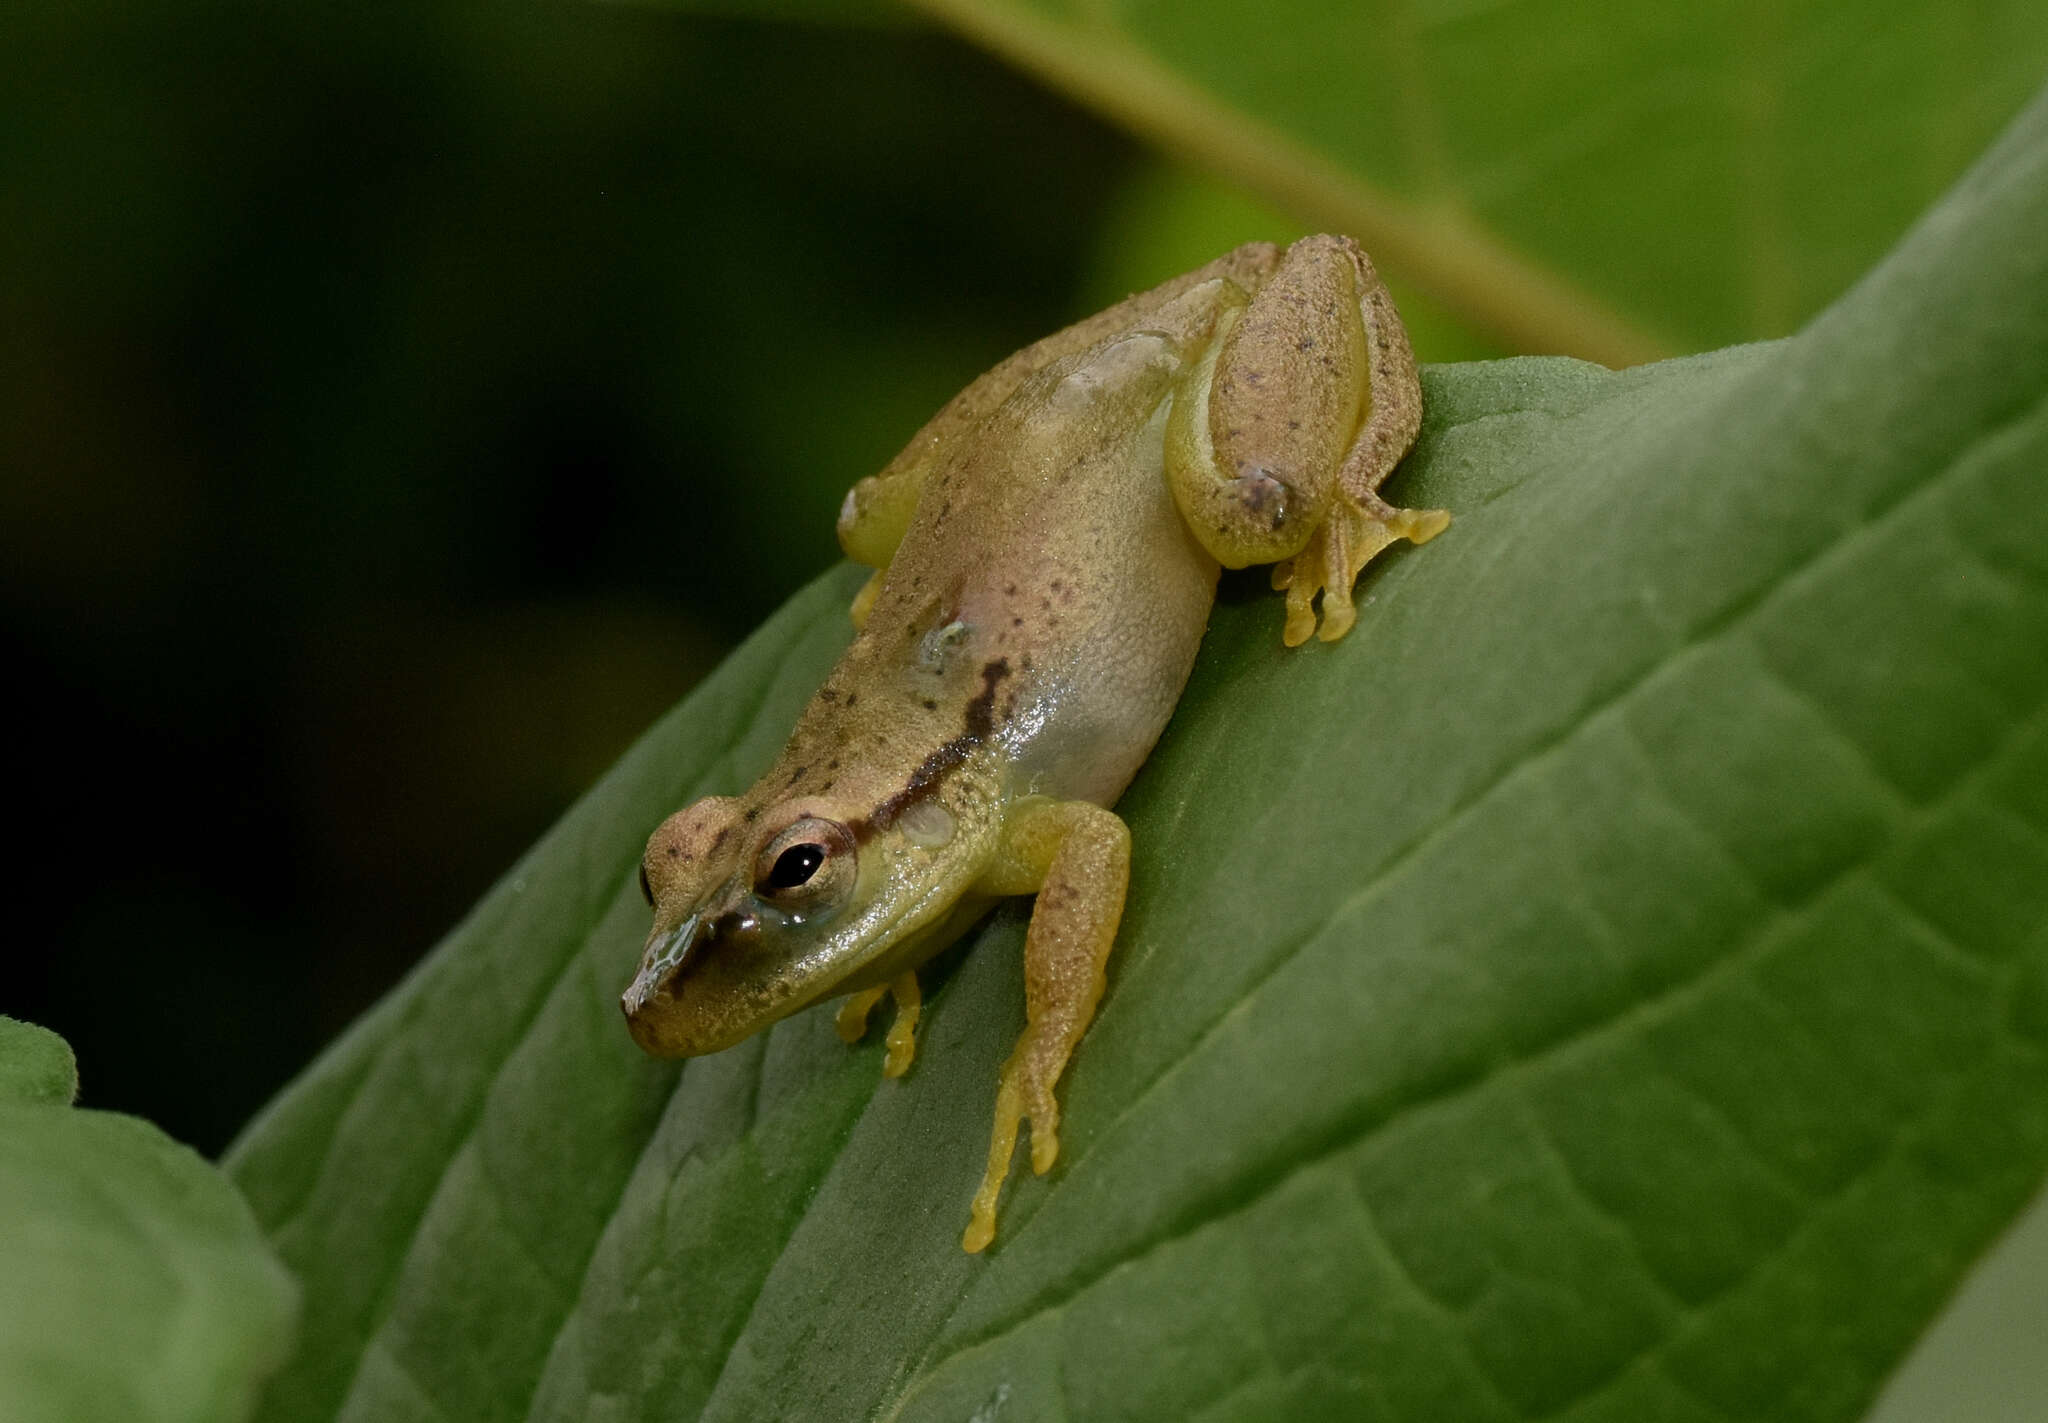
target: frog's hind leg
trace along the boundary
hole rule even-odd
[[[1167,431],[1166,472],[1175,500],[1195,537],[1225,566],[1236,568],[1293,557],[1307,542],[1335,493],[1341,463],[1361,420],[1367,385],[1367,346],[1353,270],[1336,239],[1318,238],[1296,243],[1250,297],[1219,314],[1217,333],[1178,388]]]
[[[1112,812],[1090,803],[1046,801],[1022,810],[1007,834],[999,863],[981,887],[998,894],[1038,892],[1025,946],[1027,1026],[1001,1071],[988,1164],[961,1244],[969,1253],[980,1252],[994,1239],[996,1202],[1007,1177],[1020,1124],[1030,1120],[1033,1171],[1043,1175],[1057,1159],[1059,1109],[1054,1089],[1074,1049],[1091,1022],[1105,986],[1105,967],[1122,913],[1128,879],[1130,833]]]
[[[1351,626],[1350,587],[1363,563],[1395,538],[1427,539],[1448,517],[1394,510],[1374,492],[1411,444],[1420,425],[1420,380],[1399,318],[1364,253],[1348,238],[1321,236],[1296,242],[1241,312],[1224,318],[1224,328],[1179,390],[1167,433],[1167,474],[1178,506],[1196,538],[1226,567],[1276,562],[1291,598],[1283,641],[1296,646],[1315,630],[1314,595],[1324,593],[1324,639],[1332,641]]]
[[[1451,517],[1443,510],[1401,510],[1382,499],[1376,491],[1412,446],[1421,424],[1422,404],[1419,377],[1409,340],[1391,299],[1364,252],[1348,239],[1309,239],[1340,245],[1359,287],[1358,311],[1366,357],[1363,412],[1338,474],[1336,495],[1321,526],[1296,556],[1274,566],[1273,586],[1288,593],[1283,642],[1296,647],[1317,630],[1316,595],[1321,592],[1321,641],[1332,642],[1344,636],[1356,621],[1351,589],[1364,566],[1396,540],[1424,543],[1448,526]]]

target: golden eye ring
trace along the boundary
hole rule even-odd
[[[803,817],[790,824],[767,842],[756,856],[753,875],[755,894],[770,903],[795,904],[823,895],[846,878],[841,867],[850,868],[855,848],[853,836],[844,825],[819,817]]]

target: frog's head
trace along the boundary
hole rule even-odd
[[[825,796],[803,795],[763,806],[752,798],[707,797],[668,818],[652,835],[641,868],[643,891],[654,909],[654,923],[635,978],[621,1000],[634,1040],[655,1056],[674,1057],[716,1052],[831,992],[930,916],[917,911],[933,901],[935,882],[959,879],[957,846],[917,846],[918,816],[879,831],[853,808]]]

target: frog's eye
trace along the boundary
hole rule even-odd
[[[789,826],[763,846],[754,868],[755,892],[764,898],[785,904],[814,899],[843,884],[852,870],[854,843],[850,831],[836,822],[815,817],[801,818]]]
[[[808,882],[824,862],[826,851],[823,845],[808,842],[787,848],[780,854],[771,868],[765,883],[767,888],[773,891],[794,889]]]

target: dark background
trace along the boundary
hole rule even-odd
[[[0,1011],[56,1028],[79,1053],[85,1105],[142,1113],[208,1153],[414,961],[630,740],[793,588],[833,561],[836,500],[976,370],[1091,306],[1081,259],[1142,157],[1121,137],[958,43],[923,30],[768,26],[608,5],[430,7],[392,16],[321,6],[88,4],[10,6],[0,22],[0,619],[16,728],[8,737],[16,857]]]

